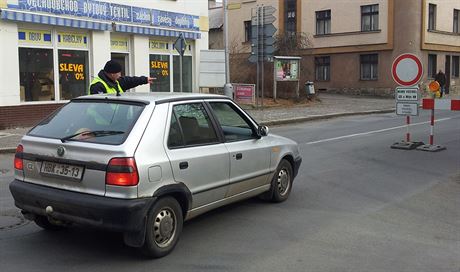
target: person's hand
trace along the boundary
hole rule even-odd
[[[147,80],[148,78],[148,83],[150,83],[150,84],[154,82],[155,79],[156,81],[156,78],[154,77],[148,77]]]

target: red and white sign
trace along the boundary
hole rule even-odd
[[[428,109],[445,110],[460,111],[460,100],[448,99],[434,99],[430,98],[432,99],[423,99],[423,103],[422,108],[424,109]]]
[[[420,80],[422,76],[423,72],[422,64],[419,58],[412,54],[407,53],[399,56],[394,60],[392,67],[392,77],[396,83],[402,86],[413,86],[417,84]]]
[[[255,85],[253,84],[233,84],[234,87],[235,99],[238,103],[249,104],[254,104],[255,96]]]

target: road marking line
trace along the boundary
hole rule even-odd
[[[308,145],[320,143],[333,141],[343,139],[355,137],[359,136],[363,136],[387,131],[394,130],[407,127],[407,125],[403,125],[401,126],[393,127],[384,129],[371,131],[362,133],[353,134],[347,135],[331,138],[315,141],[305,143],[303,144]],[[430,123],[430,121],[425,121],[427,122],[423,122],[410,124],[410,126],[414,126],[426,124]],[[450,120],[454,118],[442,118],[435,121],[436,122],[440,122]]]

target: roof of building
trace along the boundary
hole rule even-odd
[[[224,23],[223,16],[223,11],[222,7],[216,7],[218,8],[213,8],[209,9],[209,28],[210,30],[215,29],[220,29],[222,28]]]

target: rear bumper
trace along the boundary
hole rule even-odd
[[[39,215],[47,216],[51,216],[53,219],[108,229],[113,231],[132,232],[141,231],[145,224],[145,220],[149,209],[156,198],[130,199],[118,199],[67,191],[35,184],[14,180],[9,187],[15,201],[15,205],[24,211]],[[50,214],[46,214],[45,210],[50,205],[54,211]]]

